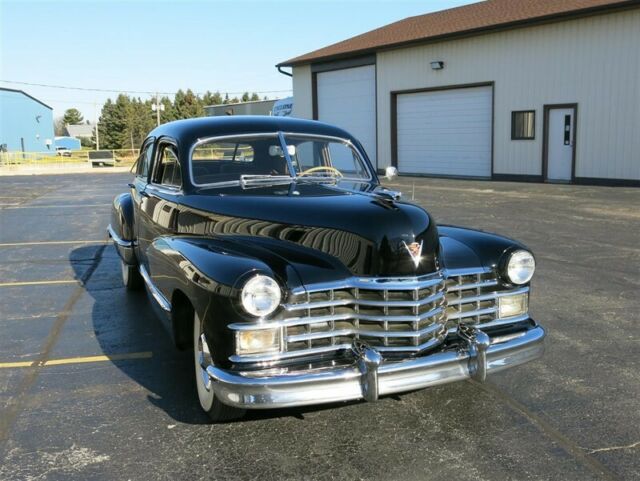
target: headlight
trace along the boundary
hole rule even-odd
[[[236,354],[241,355],[274,352],[279,352],[281,344],[281,328],[269,329],[261,329],[241,331],[237,332],[236,337]]]
[[[506,267],[506,275],[508,280],[514,284],[521,285],[530,281],[535,271],[535,261],[533,256],[530,252],[523,250],[518,250],[511,254]]]
[[[508,295],[499,297],[499,318],[505,318],[517,316],[528,313],[528,293],[520,293],[522,294]]]
[[[281,298],[281,291],[277,282],[270,277],[263,275],[256,275],[246,282],[241,293],[241,300],[243,308],[250,314],[257,317],[263,317],[272,313],[279,305]]]

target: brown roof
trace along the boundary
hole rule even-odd
[[[410,17],[334,44],[282,62],[277,66],[289,66],[371,53],[377,50],[450,37],[479,33],[489,30],[514,27],[540,21],[557,20],[570,16],[574,16],[633,5],[640,5],[639,0],[486,0],[468,5],[418,16]]]

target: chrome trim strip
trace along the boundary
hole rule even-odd
[[[118,236],[110,223],[107,228],[109,235],[114,242],[115,243],[120,247],[125,248],[133,248],[135,242],[131,241],[125,240]]]
[[[150,293],[162,309],[167,312],[171,312],[171,304],[166,298],[159,290],[152,281],[147,271],[144,266],[140,265],[139,267],[139,271],[144,280],[147,287]]]
[[[324,308],[329,307],[338,307],[347,306],[352,304],[356,304],[360,306],[383,307],[420,307],[438,300],[445,296],[445,291],[443,290],[435,294],[426,297],[417,301],[406,301],[398,300],[380,301],[360,299],[344,299],[332,301],[325,301],[283,304],[283,308],[288,311]]]
[[[417,277],[395,278],[371,277],[355,277],[333,282],[321,283],[296,288],[292,290],[292,295],[299,295],[307,293],[312,293],[330,290],[352,289],[379,290],[412,290],[429,288],[443,282],[445,278],[440,272]]]
[[[465,284],[454,284],[446,288],[447,292],[453,292],[457,291],[474,289],[494,286],[499,284],[497,279],[493,279],[491,280],[487,280],[473,283]]]
[[[403,338],[419,338],[437,331],[442,328],[442,324],[434,323],[420,330],[414,331],[379,331],[363,329],[343,329],[323,331],[292,335],[286,335],[286,342],[297,342],[309,340],[320,339],[331,337],[338,337],[354,335],[359,336],[372,337],[384,339]]]
[[[301,325],[310,325],[335,321],[358,320],[377,322],[407,323],[418,322],[441,313],[444,308],[438,307],[422,314],[418,316],[376,316],[352,313],[311,317],[299,317],[288,319],[257,323],[235,323],[228,325],[231,330],[242,331],[273,328],[280,327],[291,327]]]
[[[496,372],[537,359],[544,353],[545,330],[540,327],[534,327],[517,336],[512,335],[490,338],[477,339],[483,346],[474,346],[483,353],[473,353],[473,345],[461,350],[455,349],[397,362],[387,361],[371,358],[372,363],[365,369],[358,365],[359,356],[351,366],[320,371],[304,370],[271,376],[263,376],[227,371],[211,365],[206,370],[210,377],[215,394],[223,403],[241,408],[264,409],[310,405],[367,398],[375,399],[379,396],[410,391],[466,379],[474,376],[480,378],[486,374]],[[375,368],[375,376],[370,372]]]

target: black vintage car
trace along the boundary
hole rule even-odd
[[[297,406],[361,399],[372,401],[382,396],[470,378],[484,380],[486,375],[542,356],[545,332],[528,314],[529,283],[536,267],[531,252],[518,242],[492,234],[451,226],[438,226],[424,209],[402,200],[400,193],[383,188],[360,143],[344,130],[320,122],[274,117],[226,117],[186,120],[164,124],[151,132],[142,147],[130,191],[115,198],[109,231],[121,258],[123,281],[132,290],[145,284],[151,297],[170,324],[178,348],[193,349],[197,391],[202,408],[217,422],[238,417],[247,409]]]

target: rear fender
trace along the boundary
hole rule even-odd
[[[111,212],[111,221],[109,227],[109,233],[113,240],[119,255],[124,262],[129,265],[136,265],[137,261],[134,250],[135,241],[134,230],[134,215],[133,202],[130,193],[124,193],[117,196],[113,202]]]

